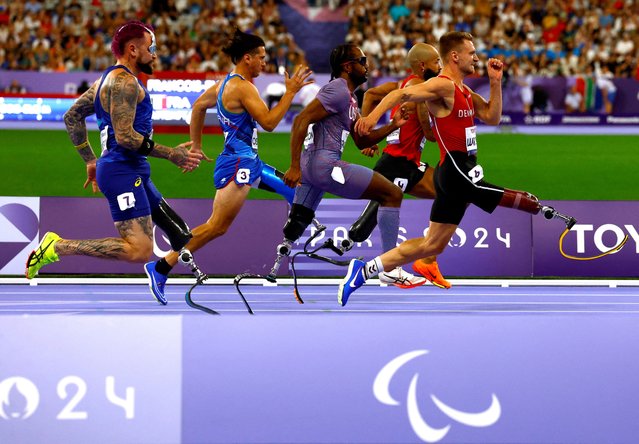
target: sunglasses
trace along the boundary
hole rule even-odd
[[[357,63],[363,66],[367,66],[367,58],[366,56],[362,56],[362,57],[351,59],[350,59],[342,64],[354,63]]]

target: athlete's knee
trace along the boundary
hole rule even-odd
[[[298,240],[302,235],[306,229],[312,222],[315,214],[313,210],[298,204],[293,204],[287,221],[283,229],[283,232],[286,239],[293,242]]]
[[[153,255],[153,241],[149,237],[148,241],[146,238],[144,241],[140,240],[132,242],[130,240],[128,243],[128,258],[127,258],[130,262],[141,263],[149,262]]]
[[[381,206],[400,207],[403,197],[403,193],[402,189],[397,186],[393,184],[385,189],[381,194],[380,192],[380,197],[378,201]]]
[[[168,204],[163,198],[157,207],[152,212],[151,216],[153,221],[168,237],[171,247],[174,251],[178,251],[181,249],[188,243],[192,236],[190,229],[184,221]]]
[[[202,226],[203,230],[200,232],[198,232],[198,236],[201,236],[207,242],[212,240],[223,235],[227,232],[229,228],[229,224],[221,224],[213,218],[211,218]]]
[[[533,214],[539,213],[541,206],[537,197],[529,192],[508,189],[505,189],[499,204],[501,206],[517,209]]]

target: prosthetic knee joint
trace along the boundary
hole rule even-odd
[[[192,235],[189,228],[182,218],[172,209],[164,199],[162,199],[157,207],[151,212],[152,221],[168,236],[171,247],[174,251],[180,251],[189,241],[192,237]]]

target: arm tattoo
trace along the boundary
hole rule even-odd
[[[94,104],[96,89],[95,83],[92,87],[79,97],[76,101],[64,115],[64,121],[70,138],[73,144],[77,146],[88,140],[85,119],[96,111],[94,109]]]
[[[137,150],[140,146],[143,140],[143,136],[133,129],[136,109],[138,102],[139,86],[136,78],[130,74],[124,71],[112,78],[108,78],[109,88],[109,110],[116,139],[119,145],[132,150]]]
[[[81,156],[85,163],[88,163],[96,160],[96,157],[91,147],[89,146],[88,146],[77,151],[80,156]]]

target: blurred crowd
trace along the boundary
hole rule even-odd
[[[407,51],[415,42],[436,43],[441,35],[448,31],[465,31],[473,34],[478,52],[488,57],[497,57],[504,60],[513,76],[537,75],[546,77],[578,75],[592,68],[599,77],[637,77],[637,59],[639,47],[639,2],[630,0],[349,0],[348,13],[350,22],[347,41],[360,45],[371,61],[373,75],[402,75],[405,71],[404,59]]]
[[[0,0],[0,69],[59,72],[70,71],[101,71],[114,62],[110,50],[111,37],[117,26],[133,18],[153,25],[158,42],[159,69],[190,72],[225,71],[231,69],[231,61],[220,51],[229,33],[237,26],[242,30],[258,34],[266,41],[269,58],[267,72],[283,72],[300,63],[305,63],[304,54],[281,21],[275,0],[6,0]]]

